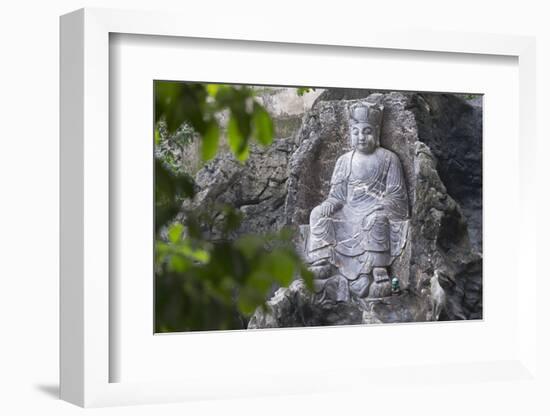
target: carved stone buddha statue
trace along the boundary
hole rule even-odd
[[[315,276],[314,282],[315,290],[320,301],[347,302],[351,297],[366,298],[378,298],[391,295],[392,290],[388,270],[394,260],[400,255],[407,240],[409,211],[407,192],[401,163],[397,155],[390,150],[380,147],[380,137],[383,109],[383,105],[377,100],[356,104],[350,108],[349,130],[352,149],[338,158],[332,175],[330,191],[326,200],[312,210],[310,215],[309,234],[306,247],[306,258]]]

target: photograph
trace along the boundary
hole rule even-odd
[[[318,87],[312,86],[242,85],[225,83],[153,80],[154,131],[150,134],[154,152],[154,333],[408,323],[483,319],[482,228],[483,94]]]
[[[428,416],[503,415],[550,416],[550,346],[547,255],[550,251],[549,188],[550,115],[550,25],[544,2],[463,1],[448,7],[433,0],[378,2],[344,0],[335,3],[284,1],[260,6],[244,0],[225,1],[5,1],[2,10],[2,108],[5,144],[2,161],[2,298],[0,305],[4,332],[0,415],[82,416],[83,409],[92,409],[92,416],[203,416],[384,415]]]

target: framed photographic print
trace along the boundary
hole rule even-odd
[[[536,322],[526,318],[534,314],[537,273],[533,263],[521,261],[535,251],[536,220],[528,211],[534,155],[529,143],[534,141],[532,101],[535,92],[533,39],[505,35],[400,33],[375,27],[342,33],[329,39],[320,27],[304,37],[291,29],[283,33],[268,25],[244,35],[236,35],[224,24],[207,31],[198,24],[180,25],[181,18],[170,14],[86,9],[61,17],[61,397],[82,407],[266,395],[370,390],[385,397],[410,394],[412,386],[461,382],[470,390],[480,383],[508,382],[511,389],[539,386],[535,374]]]
[[[383,91],[335,88],[262,86],[154,80],[155,118],[155,332],[250,329],[482,319],[482,95]]]

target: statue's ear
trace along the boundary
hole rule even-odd
[[[383,125],[383,117],[381,117],[381,118],[378,125],[376,129],[377,133],[377,143],[379,147],[381,144],[381,137]]]
[[[348,124],[348,133],[349,143],[352,149],[355,148],[356,144],[356,142],[352,133],[352,129],[353,125],[350,121]]]

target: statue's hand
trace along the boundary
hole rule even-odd
[[[321,204],[321,212],[322,216],[327,217],[331,216],[335,210],[335,207],[331,202],[327,201],[326,201]]]
[[[340,201],[336,201],[338,202],[333,203],[334,211],[337,211],[341,209],[344,205],[344,203]]]

